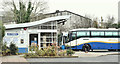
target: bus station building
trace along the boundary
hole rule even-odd
[[[46,18],[41,20],[28,23],[15,24],[5,25],[4,25],[6,29],[5,31],[5,35],[3,41],[3,42],[7,44],[8,47],[10,44],[11,43],[17,44],[15,45],[18,46],[19,53],[28,53],[29,51],[29,46],[34,45],[40,46],[39,47],[39,49],[44,47],[44,43],[47,45],[45,46],[51,45],[53,43],[57,43],[57,32],[58,34],[57,28],[57,24],[63,22],[67,21],[67,19],[71,16],[70,15],[66,15],[62,16],[59,16]]]

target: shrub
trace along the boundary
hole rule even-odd
[[[45,51],[41,49],[39,50],[37,50],[36,53],[38,56],[44,56],[45,55]]]
[[[45,56],[55,56],[56,55],[55,50],[54,50],[50,47],[48,48],[44,48],[43,51],[45,52]]]
[[[18,47],[16,47],[16,45],[12,43],[11,42],[10,46],[9,50],[10,48],[10,52],[12,55],[16,55],[16,54],[18,51]]]
[[[70,49],[67,49],[66,51],[67,55],[71,55],[74,54],[74,51]]]
[[[70,46],[68,45],[65,46],[66,49],[70,49]]]
[[[38,46],[31,46],[29,47],[30,51],[37,51],[38,50]]]
[[[23,56],[26,58],[34,57],[38,57],[38,55],[34,53],[27,53]]]
[[[55,50],[51,48],[48,48],[46,52],[46,55],[49,56],[56,56],[57,55]]]
[[[2,54],[3,56],[10,55],[10,51],[5,42],[2,46]]]
[[[49,46],[49,47],[42,49],[44,50],[41,49],[36,51],[35,53],[40,56],[56,56],[57,54],[57,50],[55,48],[57,47],[53,46]]]
[[[66,56],[66,50],[63,50],[59,51],[58,55],[61,56]]]
[[[30,58],[30,53],[25,53],[24,57],[26,58]]]
[[[72,54],[74,54],[73,50],[69,49],[65,50],[60,50],[59,52],[60,47],[56,46],[56,44],[52,44],[52,46],[49,46],[45,48],[38,50],[38,48],[35,50],[34,48],[37,48],[35,47],[30,47],[31,51],[33,51],[33,48],[35,51],[35,53],[26,53],[24,57],[30,58],[28,57],[33,57],[46,56],[66,56]]]

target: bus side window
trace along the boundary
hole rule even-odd
[[[112,32],[105,32],[105,36],[112,36]]]
[[[113,32],[113,36],[118,36],[118,32]]]
[[[90,36],[90,32],[86,32],[85,30],[85,32],[81,31],[82,32],[77,32],[77,38],[80,38],[82,36]]]
[[[118,33],[119,35],[120,37],[120,32]]]
[[[118,32],[105,32],[105,36],[118,36]]]
[[[90,33],[92,34],[90,35],[95,36],[104,36],[104,32],[96,31],[94,31]]]
[[[91,32],[91,35],[94,36],[99,36],[100,35],[99,32]]]

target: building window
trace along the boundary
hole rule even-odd
[[[47,29],[47,26],[41,26],[41,29]]]
[[[38,26],[31,26],[30,29],[38,29]]]
[[[39,29],[57,29],[56,24],[58,23],[54,22],[47,22],[49,23],[45,23],[40,26],[39,24]]]
[[[41,32],[40,36],[41,35],[40,39],[41,43],[41,47],[45,47],[43,45],[44,43],[48,44],[55,43],[57,40],[56,41],[57,37],[57,33],[55,32],[51,33],[51,32],[46,33],[42,32]],[[48,45],[47,44],[47,46],[48,46]]]

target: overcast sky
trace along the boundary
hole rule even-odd
[[[60,11],[66,10],[79,14],[83,16],[87,15],[85,14],[92,16],[92,17],[96,17],[100,18],[102,15],[104,19],[105,18],[109,15],[114,16],[117,20],[118,14],[118,3],[120,0],[45,0],[48,1],[49,11],[50,12],[55,12],[57,10],[62,10]],[[1,0],[0,0],[1,3],[3,1]]]
[[[105,18],[109,15],[116,17],[117,20],[118,14],[118,3],[120,0],[48,0],[48,4],[50,9],[49,8],[50,11],[48,12],[54,12],[56,10],[68,10],[79,14],[85,16],[87,13],[87,15],[91,15],[91,16],[100,18],[102,15],[104,19]]]

